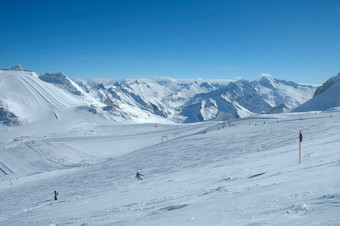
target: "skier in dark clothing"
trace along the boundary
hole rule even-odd
[[[54,191],[54,200],[57,200],[58,199],[57,195],[58,197],[58,192],[56,191]]]
[[[142,182],[142,180],[141,176],[145,176],[144,175],[138,172],[136,173],[136,177],[138,181],[141,180]]]

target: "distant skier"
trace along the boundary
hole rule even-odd
[[[57,200],[58,199],[57,195],[58,197],[58,192],[56,191],[54,191],[54,200]]]
[[[136,173],[136,177],[138,181],[141,180],[142,182],[142,176],[144,176],[144,175],[138,172]]]

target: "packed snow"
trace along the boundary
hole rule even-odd
[[[225,122],[212,121],[189,124],[125,124],[109,121],[99,116],[86,111],[75,112],[71,111],[56,120],[42,120],[22,126],[11,127],[0,125],[0,225],[339,225],[340,221],[340,138],[339,134],[340,118],[340,108],[320,112],[298,113],[288,113],[273,115],[259,115],[249,118]],[[299,140],[298,136],[300,129],[303,135],[302,148],[302,163],[298,163]],[[136,172],[143,173],[142,181],[138,181],[135,177]],[[58,200],[54,200],[54,190],[59,193]]]

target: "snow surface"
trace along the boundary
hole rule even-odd
[[[45,118],[52,120],[58,120],[65,112],[82,110],[91,112],[112,121],[122,122],[159,123],[197,122],[211,120],[223,120],[231,118],[249,117],[259,113],[277,113],[289,111],[308,100],[312,97],[315,87],[308,85],[301,85],[291,82],[275,79],[267,75],[256,81],[251,82],[246,80],[232,81],[228,80],[220,81],[209,80],[204,81],[200,79],[194,80],[179,80],[166,78],[108,81],[101,83],[97,80],[71,80],[62,73],[47,73],[43,75],[39,75],[20,66],[16,66],[8,70],[0,70],[0,123],[10,125],[21,125],[33,122]]]
[[[294,109],[294,112],[321,111],[323,111],[332,108],[336,107],[340,107],[340,75],[339,75],[330,79],[316,90],[314,97],[310,100],[305,103]]]
[[[65,114],[58,120],[42,120],[19,127],[0,126],[0,225],[339,225],[340,221],[340,138],[339,134],[340,122],[340,108],[325,112],[301,113],[289,113],[274,115],[266,115],[232,121],[228,124],[213,122],[174,125],[150,124],[124,124],[111,122],[89,112],[82,111]],[[298,134],[300,129],[303,133],[302,152],[302,163],[298,165]],[[137,171],[145,175],[142,181],[137,181],[134,176]],[[59,200],[53,200],[53,190],[59,191]]]
[[[312,98],[314,91],[316,87],[311,85],[301,85],[293,82],[289,82],[275,79],[268,75],[264,75],[259,81],[240,80],[236,81],[192,80],[179,80],[167,78],[128,80],[111,81],[89,80],[75,80],[85,91],[94,97],[99,101],[103,102],[112,107],[110,114],[119,112],[122,105],[128,106],[134,110],[120,112],[122,119],[130,119],[134,117],[132,112],[137,110],[146,112],[160,116],[173,122],[195,122],[211,120],[220,120],[222,115],[227,115],[235,118],[252,116],[257,113],[277,113],[290,111],[308,100]],[[109,114],[105,116],[109,119]],[[142,115],[139,112],[137,116]]]
[[[317,88],[315,92],[313,97],[314,97],[320,94],[325,91],[329,88],[333,86],[336,83],[340,83],[340,73],[338,73],[338,75],[331,78],[327,80],[327,81]]]
[[[311,98],[315,89],[313,86],[307,85],[301,85],[293,82],[289,82],[275,79],[268,75],[264,75],[257,81],[239,80],[234,82],[230,82],[227,86],[205,93],[196,95],[195,97],[187,101],[181,110],[180,115],[185,117],[185,122],[193,122],[211,120],[218,118],[217,116],[222,113],[227,113],[236,118],[240,118],[249,117],[255,114],[266,113],[276,113],[287,112],[305,102]],[[206,103],[212,103],[207,106],[206,108]]]
[[[59,113],[69,109],[84,105],[88,105],[91,103],[101,104],[90,97],[86,96],[80,98],[73,95],[60,88],[45,82],[39,79],[37,74],[33,72],[14,70],[0,70],[0,104],[24,121],[32,122],[44,118],[58,118]]]

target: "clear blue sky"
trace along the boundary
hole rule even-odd
[[[251,80],[257,79],[262,72],[277,78],[307,83],[321,83],[340,72],[340,0],[241,0],[227,1],[211,0],[207,1],[165,0],[112,1],[66,0],[16,1],[1,1],[0,26],[0,68],[8,68],[17,64],[41,74],[47,72],[62,72],[71,78],[146,78],[164,76],[179,78],[188,78],[217,79],[242,77]]]

